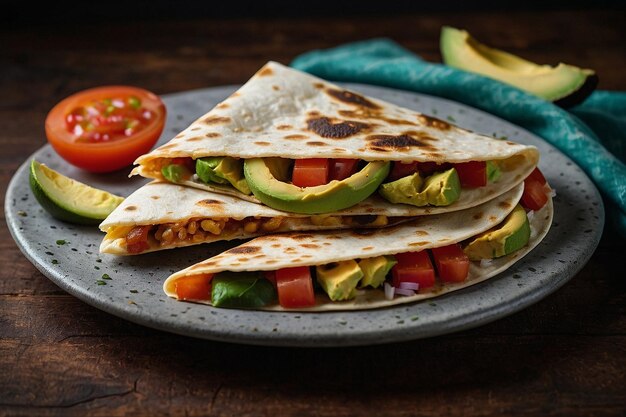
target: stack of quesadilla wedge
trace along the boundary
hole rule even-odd
[[[535,174],[540,153],[534,147],[483,136],[432,117],[348,90],[270,61],[241,88],[164,145],[138,158],[133,173],[155,180],[129,196],[99,227],[106,233],[100,251],[118,255],[129,255],[223,240],[254,239],[168,277],[163,287],[171,297],[223,307],[309,310],[370,308],[416,300],[462,288],[497,274],[530,251],[546,234],[552,219],[551,199],[529,219],[519,202],[524,194],[524,179]],[[307,302],[299,302],[298,290],[306,293]],[[431,267],[421,270],[425,262]]]

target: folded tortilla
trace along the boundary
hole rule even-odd
[[[322,265],[337,262],[430,249],[463,241],[490,229],[502,222],[520,200],[522,187],[518,187],[487,203],[465,210],[462,215],[450,213],[421,217],[410,222],[383,229],[361,231],[329,231],[313,233],[293,233],[262,236],[171,275],[164,283],[164,291],[168,296],[176,298],[176,283],[178,279],[228,271],[271,271],[289,267]],[[397,296],[391,300],[386,299],[382,289],[359,290],[355,299],[333,303],[325,294],[317,294],[315,307],[288,310],[317,311],[370,309],[411,302],[437,296],[481,282],[509,268],[517,261],[530,252],[546,235],[552,222],[553,212],[552,201],[550,197],[548,203],[541,209],[528,216],[532,233],[528,245],[511,254],[495,259],[471,263],[469,275],[465,281],[460,283],[439,283],[428,291],[405,297]],[[286,310],[276,304],[262,309],[271,310]],[[210,304],[207,300],[189,301]]]
[[[473,161],[497,161],[503,172],[500,180],[477,188],[463,188],[459,200],[446,207],[418,207],[405,204],[393,204],[381,198],[364,200],[378,212],[387,213],[394,207],[406,216],[446,212],[463,209],[481,204],[511,189],[522,181],[537,165],[540,155],[535,147],[497,139],[478,134],[427,115],[353,92],[313,76],[284,66],[275,62],[269,62],[235,93],[198,119],[167,143],[135,160],[137,165],[131,175],[138,174],[148,178],[164,179],[160,169],[172,163],[175,158],[199,158],[213,156],[227,156],[241,159],[275,157],[292,159],[313,158],[343,158],[375,161],[457,163]],[[224,194],[230,194],[253,202],[260,203],[253,195],[245,195],[229,185],[207,184],[193,176],[178,183]]]
[[[367,205],[355,207],[340,215],[302,215],[284,212],[226,195],[217,194],[189,187],[158,181],[153,181],[138,189],[122,202],[100,225],[100,229],[106,233],[100,247],[100,252],[118,255],[130,255],[127,246],[127,236],[132,229],[139,226],[151,226],[147,241],[149,247],[141,253],[218,241],[250,238],[264,234],[291,231],[339,229],[359,227],[380,227],[396,224],[409,219],[398,216],[394,217],[379,213],[373,213]]]

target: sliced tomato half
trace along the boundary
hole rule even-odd
[[[534,180],[539,181],[544,186],[547,182],[544,176],[540,170],[538,169],[540,168],[535,168],[529,175],[526,179],[529,180]]]
[[[308,159],[296,159],[294,164],[292,178],[292,183],[297,186],[302,187],[309,187],[327,184],[329,181],[330,163],[331,163],[330,159],[324,158],[312,158]]]
[[[148,234],[152,226],[136,226],[127,234],[126,239],[127,251],[132,254],[141,253],[149,248],[148,239]]]
[[[521,198],[521,202],[524,207],[530,210],[536,211],[540,209],[547,203],[548,199],[546,187],[541,181],[534,178],[528,177],[524,182],[524,191]]]
[[[418,252],[408,252],[395,255],[398,262],[392,269],[392,282],[394,287],[399,287],[401,282],[413,282],[419,284],[419,290],[431,287],[435,285],[435,272],[427,251],[422,251]]]
[[[313,284],[309,267],[303,267],[285,268],[276,271],[275,278],[280,306],[287,308],[292,308],[307,307],[315,305],[315,300]]]
[[[469,271],[469,258],[463,251],[459,244],[453,244],[446,246],[432,249],[432,253],[440,280],[444,282],[463,282],[467,278]]]

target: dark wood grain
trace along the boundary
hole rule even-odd
[[[589,263],[562,289],[528,309],[474,330],[426,340],[389,345],[338,349],[296,349],[242,346],[199,340],[163,333],[124,321],[93,308],[66,294],[43,276],[23,256],[9,237],[0,244],[0,415],[33,416],[129,415],[296,416],[418,415],[485,416],[624,416],[626,405],[626,286],[624,278],[624,243],[608,226],[602,241]],[[478,38],[537,62],[554,63],[562,61],[596,69],[600,76],[600,88],[625,90],[626,36],[622,11],[490,11],[454,13],[435,12],[381,17],[372,16],[303,18],[156,20],[78,24],[13,25],[0,31],[0,144],[0,180],[2,197],[14,171],[30,154],[45,143],[43,121],[48,110],[62,98],[83,88],[114,83],[139,85],[160,94],[224,84],[242,83],[269,58],[285,63],[305,51],[373,37],[388,36],[427,59],[439,62],[438,35],[443,23],[466,28]],[[9,236],[3,216],[0,231]]]

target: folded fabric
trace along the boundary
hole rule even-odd
[[[376,39],[339,46],[331,49],[311,51],[298,57],[291,63],[293,67],[330,80],[367,83],[405,89],[455,100],[486,111],[520,126],[538,135],[559,149],[577,163],[590,177],[602,193],[607,203],[615,205],[608,211],[623,237],[626,237],[626,144],[626,93],[620,92],[596,91],[582,104],[568,111],[542,99],[511,86],[492,79],[439,64],[427,62],[389,39]]]

